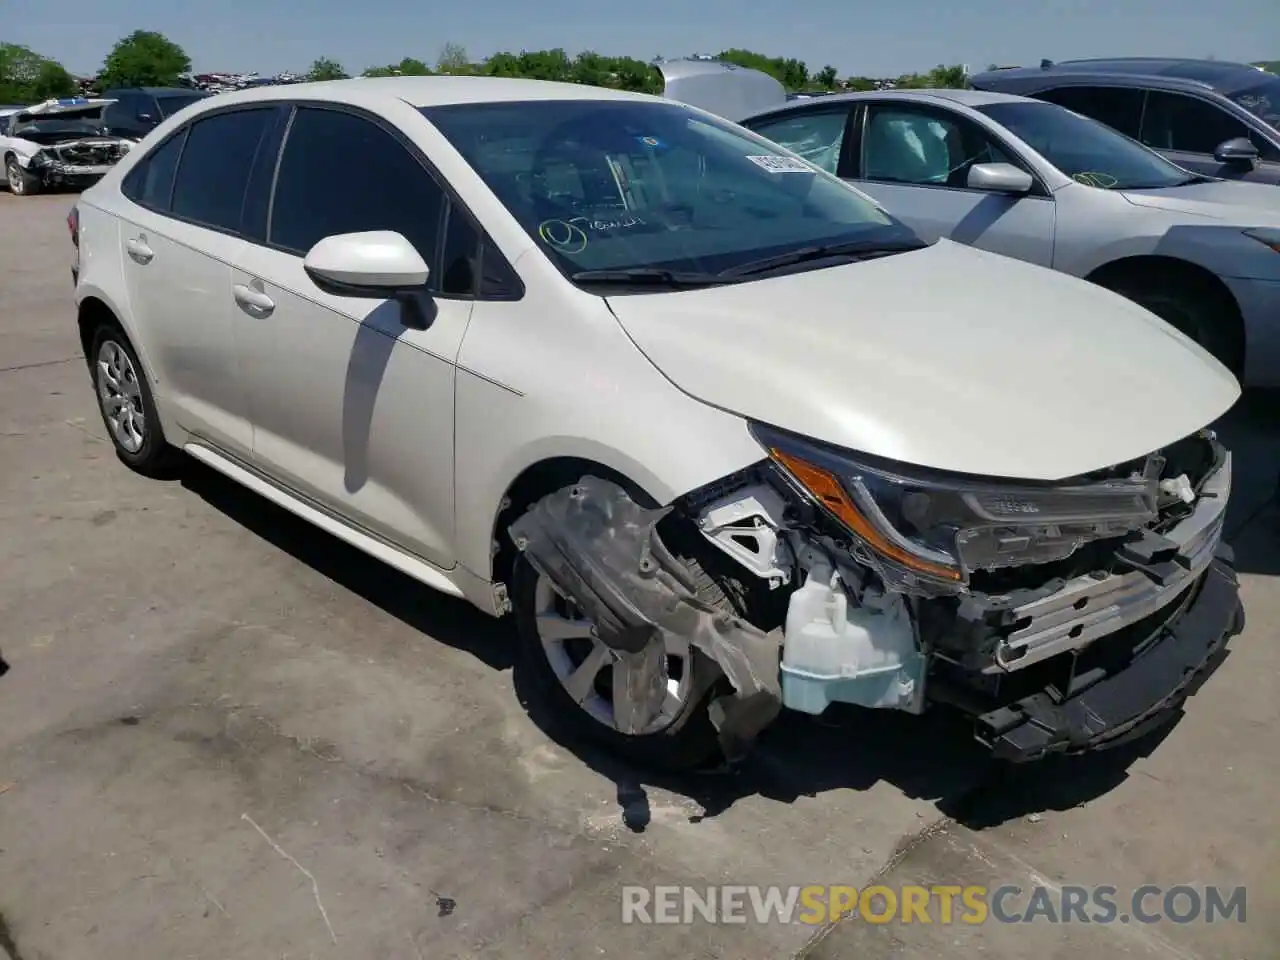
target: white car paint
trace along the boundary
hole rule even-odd
[[[944,241],[919,251],[743,285],[685,292],[664,297],[613,297],[609,303],[640,349],[681,388],[711,404],[800,433],[892,460],[963,473],[1054,481],[1137,457],[1187,435],[1190,424],[1209,422],[1230,407],[1240,393],[1234,377],[1199,346],[1146,311],[1113,293],[1043,269]],[[1198,385],[1188,394],[1169,388],[1184,382]]]
[[[120,185],[140,156],[129,155],[81,197],[78,305],[100,302],[118,318],[146,366],[168,441],[424,581],[496,612],[490,581],[496,516],[511,485],[526,468],[551,458],[578,457],[616,470],[662,504],[762,459],[764,452],[748,431],[748,415],[927,466],[1034,479],[1056,478],[1134,457],[1211,422],[1237,399],[1238,387],[1222,367],[1141,310],[1078,281],[945,242],[925,252],[695,292],[600,297],[572,285],[447,139],[416,110],[425,105],[574,99],[653,101],[657,98],[581,86],[486,78],[435,77],[374,79],[242,91],[194,104],[152,132],[151,144],[210,111],[240,104],[316,99],[371,110],[424,153],[459,194],[523,281],[524,297],[513,301],[438,300],[439,314],[426,330],[405,329],[387,301],[353,299],[322,292],[305,272],[302,257],[155,213],[126,199]],[[275,306],[269,316],[251,316],[242,291],[268,293]]]

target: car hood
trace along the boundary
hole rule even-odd
[[[776,78],[764,72],[720,61],[704,60],[672,60],[659,62],[657,66],[664,79],[664,96],[736,122],[786,103],[786,89]]]
[[[1155,190],[1132,190],[1123,192],[1126,199],[1135,205],[1218,220],[1224,220],[1246,226],[1280,225],[1280,188],[1270,184],[1222,180]]]
[[[678,388],[709,405],[850,449],[911,464],[971,474],[1039,480],[1063,479],[1137,458],[1206,426],[1231,407],[1241,391],[1233,376],[1205,351],[1145,310],[1100,287],[1052,271],[944,241],[923,250],[740,284],[667,293],[611,296],[606,301],[633,342]]]

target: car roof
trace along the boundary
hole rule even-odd
[[[1261,71],[1251,65],[1227,61],[1144,57],[1085,59],[1046,63],[1039,67],[1004,68],[986,72],[975,78],[975,82],[1003,83],[1070,75],[1122,80],[1139,77],[1172,81],[1169,86],[1197,85],[1228,93],[1256,84]]]
[[[648,95],[581,84],[511,78],[437,75],[435,76],[359,78],[256,87],[219,94],[217,100],[218,105],[265,100],[323,100],[331,98],[373,106],[400,100],[416,107],[519,101],[579,100],[662,100]]]

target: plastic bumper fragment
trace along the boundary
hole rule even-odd
[[[1158,630],[1153,642],[1122,668],[1064,699],[1047,689],[976,717],[977,738],[990,746],[994,757],[1015,762],[1031,761],[1050,753],[1076,753],[1113,747],[1136,738],[1173,718],[1174,711],[1221,664],[1228,639],[1243,630],[1244,618],[1229,547],[1220,545],[1192,600]]]
[[[665,685],[667,636],[681,637],[720,666],[735,691],[712,702],[709,711],[727,759],[741,758],[757,735],[776,718],[782,706],[779,682],[780,638],[764,632],[730,612],[700,599],[688,569],[667,550],[655,528],[671,508],[647,509],[636,504],[620,486],[589,475],[573,485],[546,496],[509,527],[509,533],[530,564],[576,604],[595,627],[598,638],[619,660],[630,660],[632,733],[644,729],[660,711]]]

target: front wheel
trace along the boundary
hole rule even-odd
[[[31,195],[39,192],[41,185],[40,179],[22,168],[15,157],[10,156],[6,164],[6,176],[10,192],[15,195]]]
[[[668,681],[666,697],[661,712],[641,734],[629,734],[626,699],[614,692],[626,690],[625,667],[598,638],[590,621],[521,555],[515,561],[512,596],[522,658],[534,690],[553,723],[572,739],[592,741],[642,766],[673,770],[691,769],[716,758],[719,741],[708,711],[714,685],[722,676],[717,666],[685,641],[673,640],[666,646]],[[700,585],[699,595],[715,604],[728,604],[724,593],[696,562],[684,559]]]

